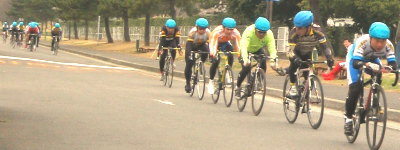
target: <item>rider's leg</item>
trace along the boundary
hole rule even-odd
[[[203,52],[209,52],[209,46],[206,45],[208,44],[203,44],[199,46],[200,51]],[[201,54],[201,61],[204,62],[207,60],[209,54],[205,53],[206,54]]]
[[[186,85],[190,85],[190,80],[192,72],[192,68],[194,64],[194,60],[191,59],[191,52],[193,48],[194,45],[193,42],[187,42],[186,44],[185,55],[185,59],[186,63],[185,70],[184,72],[186,81]]]
[[[215,76],[217,69],[218,66],[220,62],[220,58],[215,57],[213,58],[212,59],[212,64],[210,68],[210,80],[213,80]]]

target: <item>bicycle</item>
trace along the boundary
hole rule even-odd
[[[289,96],[289,91],[291,90],[290,79],[290,75],[287,75],[284,83],[283,94],[283,104],[284,112],[287,120],[291,125],[295,122],[298,116],[300,108],[302,107],[302,113],[307,113],[309,123],[313,129],[318,129],[322,123],[324,111],[324,97],[323,88],[321,82],[318,77],[314,73],[312,66],[313,64],[324,63],[328,63],[325,61],[314,61],[309,60],[305,61],[301,61],[298,68],[296,72],[296,83],[295,83],[298,96],[294,97]],[[303,75],[305,79],[300,79]]]
[[[53,36],[53,39],[54,43],[51,49],[53,53],[53,55],[57,55],[58,54],[59,44],[59,36],[57,35],[58,36]]]
[[[17,40],[17,46],[20,47],[22,46],[22,41],[23,33],[21,32],[17,32],[18,35],[19,33],[19,38]]]
[[[7,42],[8,34],[7,36],[7,31],[3,31],[3,43],[5,44]]]
[[[364,90],[361,91],[358,103],[358,107],[357,107],[353,116],[353,134],[348,136],[347,134],[346,137],[349,143],[354,143],[357,138],[361,124],[366,123],[366,127],[367,141],[370,149],[379,149],[383,142],[385,134],[387,118],[387,103],[385,94],[383,89],[377,82],[377,73],[371,71],[371,79],[364,82],[364,73],[366,69],[365,65],[361,71],[359,79],[360,83],[365,87],[369,85],[369,91],[367,101],[364,101]],[[391,73],[395,73],[395,80],[392,86],[396,86],[397,85],[399,70],[393,71],[390,67],[386,67]],[[379,139],[377,139],[377,131],[380,126],[382,132]],[[372,125],[372,131],[369,130]],[[382,125],[378,125],[378,123],[382,123]],[[371,135],[371,131],[372,133],[372,138]]]
[[[165,86],[169,85],[168,86],[170,89],[172,86],[173,80],[174,74],[173,76],[174,70],[174,60],[172,58],[171,51],[176,50],[182,51],[181,50],[181,48],[173,48],[169,47],[165,48],[164,47],[161,49],[166,50],[167,50],[167,57],[165,59],[164,70],[162,74],[163,78],[164,79],[162,84]]]
[[[30,34],[29,37],[28,46],[29,44],[29,49],[31,52],[36,51],[37,45],[36,43],[37,41],[38,34]]]
[[[223,63],[220,63],[217,67],[217,74],[216,72],[217,78],[218,78],[216,82],[214,82],[214,92],[211,96],[214,104],[218,102],[220,95],[220,91],[223,90],[224,100],[226,107],[230,107],[234,93],[234,81],[233,72],[231,67],[228,62],[228,54],[239,54],[239,52],[229,52],[231,51],[226,52],[218,51],[215,58],[222,59]]]
[[[19,40],[17,39],[15,34],[17,34],[15,32],[11,31],[10,44],[12,48],[15,48],[16,44],[16,40]]]
[[[264,69],[261,68],[261,63],[263,59],[267,59],[267,57],[263,54],[253,54],[249,53],[249,57],[250,63],[251,68],[255,68],[250,73],[246,75],[245,79],[241,85],[240,90],[240,95],[241,95],[239,99],[237,99],[237,106],[239,111],[241,112],[243,111],[245,107],[247,102],[247,98],[251,96],[252,104],[252,110],[254,115],[257,116],[259,115],[263,107],[265,99],[266,91],[266,78]],[[256,61],[256,64],[251,65],[251,63],[255,61]]]
[[[209,54],[209,52],[203,52],[195,51],[191,51],[191,59],[196,61],[192,68],[191,83],[190,88],[191,86],[191,92],[188,94],[191,96],[195,95],[194,94],[195,89],[197,86],[197,93],[199,100],[202,100],[204,96],[205,88],[206,72],[204,64],[205,63],[200,60],[200,54]]]

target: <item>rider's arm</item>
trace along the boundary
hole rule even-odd
[[[266,34],[266,37],[264,38],[266,41],[266,45],[268,49],[271,59],[271,60],[275,60],[273,59],[277,58],[277,52],[275,42],[274,35],[272,31],[270,30],[268,30]]]
[[[163,29],[160,31],[160,39],[159,46],[159,50],[161,50],[161,48],[164,44],[166,40],[166,27],[165,26],[161,28]]]
[[[294,59],[296,56],[294,50],[295,52],[296,43],[297,41],[296,40],[297,36],[295,32],[296,29],[294,28],[290,31],[289,36],[289,42],[288,40],[289,49],[287,53],[287,57],[290,59]]]
[[[210,55],[211,57],[215,56],[216,52],[217,52],[218,44],[218,35],[219,33],[214,31],[214,32],[211,33],[209,40],[210,40],[209,47],[210,51]]]
[[[327,40],[325,36],[322,32],[317,29],[319,28],[315,28],[314,32],[318,39],[320,48],[324,51],[324,55],[325,55],[327,59],[332,59],[331,49],[327,46]]]
[[[390,65],[391,66],[393,70],[397,70],[397,66],[396,59],[394,52],[394,47],[392,43],[391,44],[390,40],[387,40],[386,51],[387,51],[386,56],[388,65]]]
[[[238,52],[239,52],[241,37],[240,32],[236,29],[234,29],[235,41],[235,50],[233,51]]]
[[[176,45],[180,47],[180,41],[181,33],[179,29],[179,28],[174,29],[176,30],[175,37],[176,41]]]
[[[242,58],[244,63],[247,63],[248,61],[248,51],[247,49],[249,45],[250,41],[250,35],[253,30],[254,33],[254,29],[252,30],[251,28],[247,28],[243,33],[242,37],[240,41],[240,50],[241,58]]]

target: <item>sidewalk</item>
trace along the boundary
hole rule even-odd
[[[61,44],[61,50],[89,57],[98,59],[116,64],[154,72],[159,72],[159,65],[158,60],[155,60],[155,58],[147,58],[130,54],[115,52],[96,50],[88,48],[84,48],[76,46],[66,45]],[[325,100],[325,107],[341,110],[344,110],[344,101],[348,91],[347,82],[341,81],[342,84],[329,84],[323,83],[324,92]],[[268,71],[267,76],[267,88],[269,89],[266,94],[277,97],[282,97],[282,93],[283,85],[285,78],[284,76],[279,76],[272,71]],[[391,92],[385,91],[388,102],[389,109],[388,112],[388,119],[400,122],[400,93],[396,92]],[[185,65],[184,60],[176,60],[176,65],[175,76],[185,78],[183,73]],[[49,46],[51,43],[44,41],[40,44],[42,45]],[[238,70],[234,70],[234,77],[237,78]],[[184,87],[173,87],[176,88],[181,88],[184,93]],[[268,103],[264,106],[268,107]],[[271,70],[269,67],[267,70]],[[235,64],[237,61],[235,59]],[[208,71],[208,67],[206,70]]]

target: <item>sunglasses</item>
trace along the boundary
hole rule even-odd
[[[206,28],[202,28],[198,27],[198,30],[206,30]]]
[[[261,34],[266,34],[266,31],[257,30],[258,33]]]

